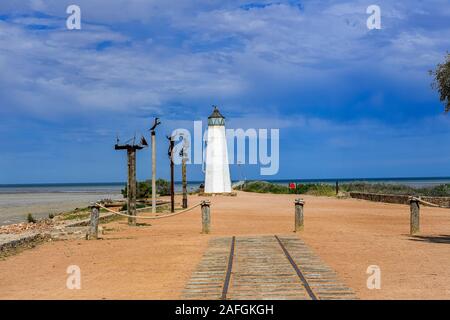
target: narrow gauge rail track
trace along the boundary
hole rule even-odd
[[[220,299],[224,300],[251,299],[296,299],[309,300],[332,299],[355,299],[356,297],[353,292],[339,281],[335,272],[321,262],[319,258],[299,238],[291,236],[276,236],[232,237],[212,239],[202,260],[185,288],[183,296],[187,299]]]

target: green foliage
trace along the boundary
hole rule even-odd
[[[244,183],[242,190],[249,192],[265,193],[282,194],[308,194],[320,196],[335,196],[335,189],[332,185],[324,184],[297,184],[295,189],[291,189],[287,186],[272,183],[261,181],[255,181],[251,182]]]
[[[156,184],[157,194],[158,194],[162,196],[170,195],[170,185],[169,181],[162,179],[158,179],[156,180]]]
[[[417,188],[405,185],[399,184],[373,183],[357,182],[355,183],[344,183],[340,185],[340,190],[348,192],[365,192],[369,193],[390,194],[412,195],[421,196],[450,196],[450,184],[444,184],[432,187],[419,187]]]
[[[359,192],[375,193],[396,194],[416,194],[416,189],[412,187],[404,185],[398,184],[375,183],[357,182],[352,183],[342,183],[339,188],[343,191],[352,192],[350,191]]]
[[[336,194],[336,190],[334,186],[329,184],[310,184],[306,193],[311,195],[320,196],[335,196]]]
[[[248,182],[243,185],[242,189],[243,191],[261,193],[285,194],[290,193],[289,188],[286,186],[278,185],[263,181],[251,181],[253,182]]]
[[[295,189],[289,191],[292,193],[297,194],[304,194],[308,192],[312,185],[313,184],[297,184]]]
[[[27,218],[28,223],[34,223],[38,222],[36,220],[31,213],[28,213]]]
[[[137,193],[136,197],[139,199],[142,199],[151,197],[152,192],[151,181],[145,181],[143,182],[137,182]]]
[[[63,220],[78,220],[85,219],[89,217],[90,217],[90,209],[88,208],[78,208],[74,210],[69,212],[64,213],[59,217]]]
[[[433,77],[432,88],[438,91],[440,95],[440,101],[444,103],[446,112],[450,111],[450,53],[446,53],[448,54],[444,63],[440,63],[437,65],[435,70],[430,70],[429,72]]]
[[[137,196],[136,194],[137,199],[142,199],[151,198],[152,191],[152,187],[151,180],[147,180],[142,182],[137,182]],[[162,196],[170,195],[170,186],[169,182],[163,179],[157,179],[156,182],[156,193]],[[127,186],[125,186],[126,187],[120,191],[125,199],[127,196]]]
[[[450,196],[450,184],[446,184],[430,187],[415,187],[393,183],[389,184],[385,183],[353,182],[351,183],[340,183],[339,187],[340,191],[347,192],[360,192],[384,194],[414,195],[419,196]],[[336,196],[335,184],[320,184],[316,183],[304,184],[297,184],[295,189],[291,189],[287,186],[261,181],[252,181],[244,184],[242,189],[243,191],[261,193],[288,194],[306,194],[318,196]]]
[[[379,183],[357,182],[351,183],[340,183],[339,187],[340,191],[347,192],[360,192],[384,194],[414,195],[419,196],[433,196],[437,197],[450,196],[450,184],[446,184],[430,187],[415,187],[393,183]],[[243,191],[261,193],[288,194],[306,194],[318,196],[335,196],[336,192],[334,184],[320,184],[316,183],[304,184],[297,184],[295,189],[291,189],[287,186],[261,181],[252,181],[244,184],[242,189]]]
[[[426,190],[428,194],[429,194],[432,196],[450,196],[450,184],[442,184]]]

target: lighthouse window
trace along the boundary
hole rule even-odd
[[[208,121],[208,125],[216,126],[220,126],[222,125],[223,127],[224,123],[224,119],[222,118],[209,118]]]

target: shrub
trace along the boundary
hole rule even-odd
[[[151,180],[147,180],[142,182],[137,182],[136,186],[137,190],[137,194],[136,195],[137,199],[141,199],[150,198],[152,193],[152,185]],[[157,194],[162,195],[160,196],[170,195],[170,183],[167,181],[163,179],[160,179],[156,180],[156,189]],[[127,186],[125,186],[126,187],[120,191],[125,199],[127,196]]]
[[[244,184],[242,190],[248,192],[267,193],[282,194],[286,194],[290,192],[288,187],[286,186],[278,185],[263,181],[251,181],[253,182],[248,182]]]
[[[170,195],[170,185],[169,181],[162,179],[157,179],[156,182],[157,193],[161,195],[162,196]]]
[[[335,190],[334,186],[327,184],[297,184],[295,189],[291,189],[287,186],[272,183],[261,181],[252,181],[254,182],[249,182],[243,185],[243,191],[252,192],[263,193],[286,194],[309,194],[319,196],[335,196]]]
[[[424,195],[431,196],[450,196],[450,184],[444,184],[429,188],[423,188],[426,189],[421,191],[424,192]]]
[[[414,195],[419,196],[450,197],[450,184],[445,184],[429,187],[415,187],[394,183],[380,183],[358,182],[351,182],[349,183],[341,183],[339,186],[340,190],[346,192],[360,192],[388,194]],[[295,189],[291,189],[287,186],[263,181],[254,181],[245,183],[242,187],[242,191],[262,193],[287,194],[308,194],[318,196],[336,196],[335,184],[317,183],[297,184]]]
[[[297,184],[295,189],[290,189],[290,193],[297,194],[304,194],[308,192],[311,188],[312,184]]]
[[[34,223],[38,222],[36,220],[31,213],[28,213],[27,218],[28,223]]]
[[[310,186],[309,184],[309,189],[307,190],[307,194],[318,196],[335,196],[336,194],[335,187],[329,184],[311,184]]]
[[[345,183],[340,185],[341,190],[349,192],[362,192],[384,194],[398,194],[405,195],[428,196],[450,196],[450,184],[442,184],[437,186],[427,187],[415,187],[399,184],[374,183],[360,182],[356,182],[354,183]]]

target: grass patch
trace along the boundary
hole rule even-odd
[[[30,223],[36,223],[37,221],[31,213],[28,213],[27,218],[27,222]]]
[[[166,211],[169,211],[170,209],[170,205],[168,204],[163,204],[165,205],[156,206],[156,213],[162,213]]]
[[[91,213],[89,208],[84,208],[78,209],[78,208],[74,210],[69,212],[63,213],[60,215],[59,216],[61,220],[80,220],[85,219],[90,217],[90,213]]]
[[[127,219],[128,218],[115,214],[112,215],[108,217],[102,218],[99,224],[105,224],[110,223],[116,221]]]

